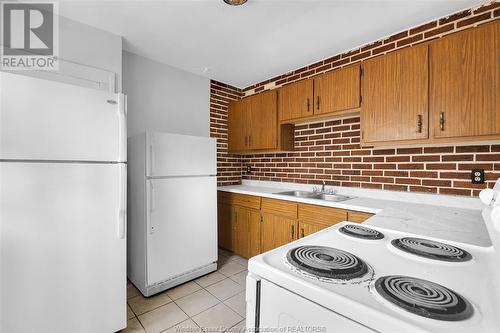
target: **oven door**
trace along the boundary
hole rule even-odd
[[[374,331],[333,311],[327,309],[296,294],[265,280],[259,280],[254,276],[247,276],[247,328],[253,328],[257,325],[261,332],[352,332],[361,333]]]

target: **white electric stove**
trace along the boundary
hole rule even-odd
[[[378,227],[343,222],[329,228],[251,259],[247,279],[247,328],[256,328],[260,331],[329,332],[500,332],[500,297],[499,264],[500,258],[492,246],[487,248],[405,233]],[[487,220],[492,212],[488,207],[483,214]],[[498,229],[492,228],[493,232],[500,233]]]

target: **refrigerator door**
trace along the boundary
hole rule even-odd
[[[126,327],[126,223],[126,164],[32,163],[0,162],[0,219],[2,223],[0,233],[0,332],[21,333],[114,332]]]
[[[148,285],[152,285],[200,267],[217,261],[217,244],[216,177],[189,177],[154,179],[147,180],[147,200],[148,204],[147,219],[148,228],[147,257]]]
[[[126,162],[126,140],[125,97],[121,94],[112,94],[97,90],[15,74],[0,72],[0,159],[18,160],[102,161]]]
[[[186,176],[216,175],[216,140],[213,138],[183,135],[158,132],[149,132],[147,135],[147,155],[146,176],[151,177]]]

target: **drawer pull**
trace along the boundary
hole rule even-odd
[[[301,238],[305,237],[304,234],[304,228],[301,228]]]
[[[444,117],[444,112],[441,112],[440,115],[440,121],[439,119],[440,129],[442,131],[444,131],[445,118]]]
[[[292,225],[291,228],[291,238],[294,239],[295,232],[294,227],[294,225]]]

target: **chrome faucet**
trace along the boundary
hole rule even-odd
[[[322,181],[322,185],[321,190],[322,193],[325,193],[325,189],[326,183],[325,181]]]

